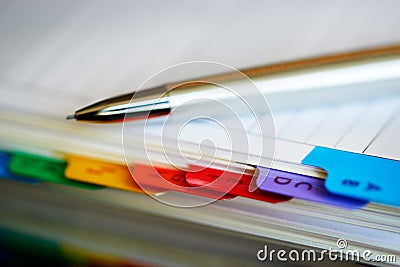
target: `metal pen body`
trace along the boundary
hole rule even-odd
[[[154,88],[122,95],[104,100],[78,110],[75,113],[71,118],[81,121],[85,121],[101,123],[114,122],[119,122],[125,119],[140,119],[149,116],[161,116],[169,114],[171,110],[166,86],[162,86]]]
[[[400,60],[400,45],[384,47],[326,56],[242,70],[241,74],[249,77],[265,90],[264,94],[269,94],[273,91],[281,91],[294,92],[290,95],[280,95],[276,94],[268,98],[269,103],[279,103],[276,105],[295,107],[298,103],[306,101],[314,103],[320,103],[326,98],[331,99],[333,94],[337,101],[349,99],[348,89],[361,94],[371,94],[365,89],[371,82],[399,79],[398,74],[390,70],[396,69]],[[199,81],[206,81],[212,84],[232,84],[235,80],[244,78],[236,72],[217,75],[180,83],[175,83],[123,95],[107,99],[77,110],[74,114],[66,118],[98,123],[105,122],[120,122],[126,118],[132,120],[167,115],[177,106],[185,105],[188,100],[205,97],[214,100],[222,100],[232,95],[212,87],[199,84]],[[359,66],[364,67],[369,65],[369,72],[357,81],[354,77],[360,77],[359,73],[366,70],[352,68]],[[312,91],[307,89],[317,88],[324,89],[328,87],[335,87],[335,92],[327,90]],[[207,103],[201,102],[200,107],[211,109]],[[249,99],[259,100],[246,95],[246,90],[240,90]],[[383,70],[380,62],[389,64]],[[340,96],[342,91],[347,94],[341,100]],[[380,72],[382,77],[376,77]],[[389,87],[385,83],[385,88]]]

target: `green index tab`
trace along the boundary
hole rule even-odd
[[[23,152],[11,152],[11,158],[9,164],[9,170],[14,174],[38,179],[42,181],[55,183],[88,189],[98,189],[103,187],[86,183],[75,181],[70,180],[65,177],[65,170],[67,166],[67,162],[66,161],[27,153]]]

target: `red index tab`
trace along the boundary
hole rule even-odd
[[[188,172],[186,174],[186,182],[194,186],[203,186],[207,185],[207,188],[217,191],[225,190],[230,189],[229,193],[235,195],[259,200],[271,203],[277,203],[287,201],[293,198],[275,193],[267,192],[263,191],[258,188],[254,192],[249,192],[249,187],[252,180],[252,176],[247,174],[243,174],[216,169],[208,168],[200,168],[200,167],[191,165]]]
[[[158,167],[151,166],[142,164],[135,164],[134,166],[132,175],[139,184],[144,184],[150,187],[155,187],[165,189],[172,190],[185,193],[198,195],[204,197],[215,199],[231,199],[235,197],[235,195],[228,194],[221,196],[221,191],[214,191],[207,188],[203,188],[189,184],[186,180],[186,172],[177,169],[173,169]]]

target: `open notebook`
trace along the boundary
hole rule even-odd
[[[262,192],[252,199],[244,195],[236,198],[234,194],[205,207],[193,209],[174,208],[158,202],[144,194],[136,194],[141,189],[126,185],[108,186],[107,179],[125,178],[127,172],[123,150],[121,124],[100,125],[71,122],[63,118],[77,106],[86,104],[87,100],[65,92],[61,94],[29,84],[3,79],[0,85],[7,98],[0,98],[0,125],[1,149],[7,153],[12,153],[12,168],[18,174],[26,174],[19,164],[35,159],[34,155],[54,159],[61,169],[66,167],[67,180],[123,189],[74,190],[47,184],[36,185],[28,199],[44,201],[48,190],[58,192],[50,196],[58,199],[57,194],[71,195],[71,203],[81,203],[87,198],[91,199],[91,205],[113,205],[129,212],[139,211],[154,215],[177,219],[253,235],[321,249],[334,246],[337,238],[346,238],[350,248],[359,250],[370,249],[375,254],[393,254],[399,256],[398,246],[400,242],[398,196],[394,196],[386,184],[368,185],[373,192],[367,195],[353,188],[365,182],[358,174],[368,172],[374,176],[375,166],[382,167],[383,181],[389,172],[393,175],[390,179],[394,189],[400,156],[399,141],[400,76],[396,71],[382,76],[364,76],[366,80],[357,80],[343,84],[336,82],[348,77],[348,69],[344,73],[334,72],[335,82],[327,85],[329,73],[324,72],[320,83],[308,87],[300,83],[282,83],[282,79],[292,81],[304,74],[296,72],[285,77],[271,77],[266,80],[254,80],[260,86],[268,86],[275,82],[289,87],[268,95],[275,124],[275,159],[270,167],[283,179],[305,183],[304,179],[315,179],[321,184],[336,176],[342,178],[343,171],[349,173],[344,183],[353,186],[349,192],[334,183],[329,185],[330,201],[321,201],[321,195],[315,198],[273,186],[263,175],[263,166],[255,166],[258,172],[256,182]],[[216,124],[205,121],[195,123],[182,132],[182,141],[189,146],[181,148],[194,155],[197,151],[189,151],[202,139],[211,138],[222,152],[229,147],[225,134]],[[15,209],[22,211],[18,217],[7,209],[2,210],[5,219],[0,223],[5,227],[43,232],[50,225],[25,224],[24,220],[31,216],[21,208],[22,199],[15,202]],[[153,162],[168,166],[168,162],[162,154],[158,132],[162,123],[162,119],[152,121],[148,126],[150,137],[147,142],[154,153],[149,156]],[[256,155],[258,146],[266,137],[258,134],[250,118],[245,123],[250,142],[249,151],[235,151],[239,154]],[[3,201],[13,201],[11,191],[18,195],[28,191],[31,185],[9,184],[3,180]],[[171,201],[182,203],[193,201],[194,195],[164,189],[156,191]],[[142,139],[138,138],[138,142],[124,147],[126,151],[132,152],[137,163],[142,163]],[[107,171],[107,167],[117,174],[108,176],[89,176],[99,169]],[[377,191],[377,186],[386,189],[383,197],[369,196]],[[132,123],[132,129],[138,133],[143,132],[142,123]],[[378,73],[381,69],[374,62],[370,67]],[[391,67],[399,59],[393,58],[387,62]],[[199,180],[185,176],[194,184]],[[78,222],[69,218],[70,225]],[[65,236],[61,235],[60,240],[66,242]],[[306,81],[315,81],[315,75]],[[146,169],[142,169],[141,175],[146,175]],[[342,199],[346,199],[346,205],[340,203]],[[341,162],[332,167],[329,163]],[[94,171],[85,173],[91,167]],[[90,221],[90,215],[83,215]]]

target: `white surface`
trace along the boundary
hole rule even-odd
[[[330,107],[323,107],[311,108],[297,111],[297,113],[291,120],[288,127],[281,132],[278,136],[284,139],[291,140],[295,140],[301,142],[305,142],[312,133],[317,130],[319,126],[323,121],[327,119],[327,117]]]
[[[322,54],[400,42],[400,17],[398,13],[400,1],[336,1],[331,3],[316,1],[293,2],[289,1],[208,1],[196,2],[174,1],[107,1],[89,0],[76,2],[43,0],[27,1],[4,1],[0,3],[0,104],[3,110],[17,110],[61,120],[78,108],[94,101],[138,88],[147,78],[166,67],[187,61],[200,60],[215,61],[238,68],[242,68]],[[397,123],[388,121],[399,102],[363,107],[364,103],[354,103],[327,106],[274,112],[278,137],[297,142],[336,147],[361,152],[369,146],[367,152],[385,155],[385,151],[396,158],[400,156],[396,148],[388,144],[385,138],[398,139]],[[288,83],[278,79],[259,84],[267,87],[271,81],[275,89],[281,86],[318,86],[336,81],[337,73],[328,71],[324,74],[299,76]],[[359,71],[341,77],[355,79],[368,77],[372,79],[377,75],[397,75],[399,68],[394,68],[390,64],[383,68],[367,70],[369,74]],[[298,160],[304,151],[277,145],[275,152],[285,158]],[[170,77],[165,77],[157,84],[203,75],[209,73],[175,73]],[[367,111],[362,119],[358,117],[363,110]],[[374,120],[371,126],[370,119]]]
[[[312,144],[318,144],[322,146],[334,147],[335,145],[351,126],[351,125],[355,123],[361,114],[366,109],[366,105],[365,101],[363,102],[356,102],[351,105],[346,104],[342,104],[332,108],[328,118],[321,123],[317,130],[307,141]],[[339,124],[342,127],[338,127]]]
[[[390,157],[396,159],[400,159],[400,113],[397,112],[395,117],[391,120],[389,124],[385,126],[372,143],[367,149],[365,153],[383,157]]]
[[[111,1],[91,0],[81,1],[22,0],[0,2],[0,98],[7,98],[9,93],[2,89],[11,82],[19,84],[19,89],[46,88],[37,93],[56,91],[62,99],[66,93],[75,100],[60,107],[58,116],[64,115],[90,102],[135,89],[150,76],[166,67],[179,63],[196,60],[207,60],[220,62],[238,68],[255,66],[309,56],[400,42],[400,17],[398,13],[400,1],[341,1],[327,2],[315,1],[243,1],[133,1]],[[161,83],[199,76],[204,73],[178,73]],[[18,98],[33,106],[42,104],[31,102],[22,96]]]
[[[400,98],[391,98],[387,99],[370,103],[359,118],[354,122],[353,127],[350,128],[336,146],[336,148],[360,153],[364,151],[366,148],[383,128],[386,123],[391,123],[392,118],[395,113],[399,111],[400,105]]]

